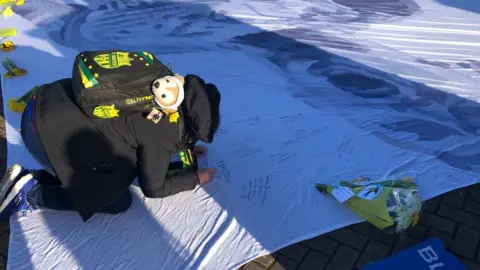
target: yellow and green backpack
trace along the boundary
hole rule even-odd
[[[75,58],[72,75],[72,86],[75,100],[81,109],[89,116],[96,119],[105,119],[114,118],[134,112],[139,112],[147,105],[153,102],[153,96],[151,90],[151,84],[155,79],[169,75],[173,75],[172,71],[158,59],[148,52],[132,52],[116,50],[107,50],[105,51],[85,51],[78,54]]]

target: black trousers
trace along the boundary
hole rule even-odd
[[[29,200],[33,206],[63,211],[75,211],[74,206],[58,178],[56,177],[52,166],[50,163],[35,129],[33,120],[34,118],[34,104],[35,100],[31,100],[28,104],[22,115],[21,124],[21,135],[25,145],[29,152],[44,169],[32,172],[39,184],[31,190],[28,195]],[[98,213],[118,214],[126,211],[130,206],[132,202],[132,195],[128,189],[117,198],[117,199],[106,205]]]

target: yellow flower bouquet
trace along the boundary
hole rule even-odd
[[[417,224],[422,205],[418,193],[417,187],[412,178],[406,177],[405,178],[376,182],[366,178],[357,178],[350,182],[342,181],[337,186],[330,186],[322,184],[316,184],[316,189],[323,193],[330,194],[334,197],[341,203],[346,203],[348,207],[354,211],[364,219],[380,229],[384,229],[390,233],[399,233]]]

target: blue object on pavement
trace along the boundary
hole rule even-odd
[[[423,242],[382,260],[364,267],[360,270],[407,270],[466,270],[466,267],[461,263],[457,257],[445,250],[442,242],[437,238],[430,238],[424,242]]]

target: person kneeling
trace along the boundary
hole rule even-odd
[[[93,120],[87,117],[74,101],[71,79],[63,79],[41,86],[22,114],[21,132],[26,148],[43,168],[39,170],[30,170],[17,165],[10,167],[0,183],[0,220],[8,220],[12,214],[40,208],[69,211],[77,211],[85,223],[96,213],[118,214],[126,211],[132,203],[132,196],[128,188],[137,177],[139,185],[146,198],[161,198],[193,189],[212,180],[215,169],[198,169],[197,158],[206,153],[206,147],[195,146],[198,141],[211,143],[219,126],[219,108],[221,97],[215,85],[203,81],[200,77],[193,75],[186,75],[182,92],[182,100],[174,102],[179,108],[162,106],[157,100],[151,111],[134,113],[110,119]],[[180,152],[182,162],[171,162],[171,157]],[[151,119],[152,111],[162,112],[161,119]]]

